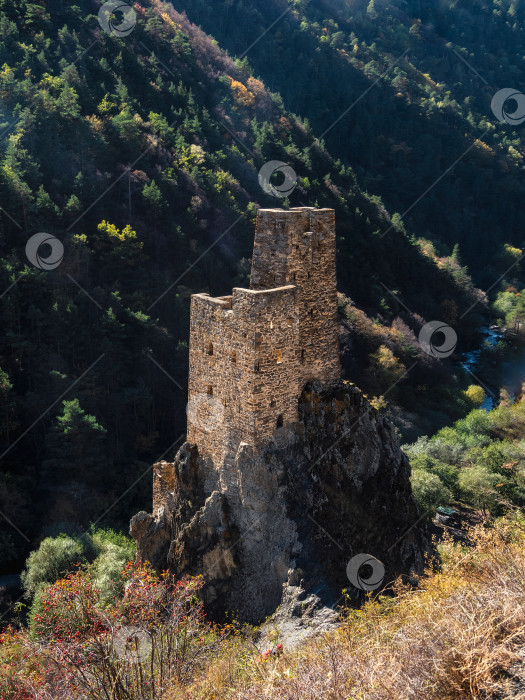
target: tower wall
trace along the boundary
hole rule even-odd
[[[297,352],[299,337],[299,318],[297,304],[297,287],[291,286],[267,290],[234,289],[231,297],[213,298],[203,294],[192,295],[190,338],[190,367],[187,440],[199,445],[201,453],[211,456],[216,466],[235,453],[241,440],[256,447],[271,438],[279,422],[285,425],[297,420],[297,401],[299,393],[299,362]]]
[[[253,290],[288,284],[297,285],[300,323],[299,346],[298,350],[301,366],[300,373],[304,382],[316,378],[325,381],[338,378],[340,374],[337,307],[335,214],[333,209],[318,209],[302,207],[290,210],[264,209],[258,212],[250,285]]]
[[[198,445],[200,454],[211,456],[216,469],[234,458],[240,442],[244,441],[256,448],[270,439],[278,427],[296,422],[300,392],[308,379],[327,381],[340,377],[336,291],[334,210],[329,209],[298,208],[290,210],[258,210],[250,289],[235,288],[230,296],[213,298],[206,294],[194,294],[191,301],[188,424],[187,440]]]

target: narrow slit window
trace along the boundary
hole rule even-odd
[[[272,408],[276,406],[276,402],[274,398],[272,396],[270,403],[270,407],[272,407]]]
[[[305,350],[303,349],[301,350],[300,361],[303,363],[305,360]]]
[[[283,416],[284,415],[280,414],[277,419],[276,424],[277,428],[279,428],[283,427],[283,423],[284,421]]]
[[[211,343],[208,343],[206,351],[209,356],[213,355],[213,343],[209,342]]]
[[[212,395],[213,397],[213,388],[212,386],[208,386],[207,389],[207,395],[211,397]]]
[[[254,365],[254,368],[255,372],[260,372],[260,361],[256,361]]]
[[[278,350],[280,351],[277,351],[276,362],[277,364],[281,364],[283,361],[282,351]]]

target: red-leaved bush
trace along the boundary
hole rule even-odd
[[[226,636],[223,631],[207,621],[197,594],[202,585],[201,577],[176,580],[166,572],[159,577],[149,566],[130,562],[122,575],[125,581],[124,596],[113,600],[110,605],[101,606],[99,592],[94,586],[89,567],[82,568],[43,590],[40,601],[40,611],[34,615],[30,631],[7,628],[0,636],[0,697],[21,699],[104,698],[112,700],[161,698],[167,688],[190,682],[205,661]]]

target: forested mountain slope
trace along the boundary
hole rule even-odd
[[[0,555],[16,571],[30,544],[44,532],[63,531],[95,521],[122,525],[138,507],[149,507],[150,464],[166,452],[170,458],[185,429],[186,377],[189,294],[196,291],[227,294],[233,285],[246,285],[256,207],[311,205],[335,207],[338,230],[338,275],[346,326],[347,376],[379,395],[397,383],[388,398],[411,404],[420,399],[442,410],[451,396],[451,370],[423,353],[415,338],[423,322],[437,318],[452,323],[479,298],[482,302],[461,322],[460,345],[465,345],[482,318],[484,300],[454,256],[437,257],[413,240],[380,202],[361,188],[351,167],[340,160],[341,148],[335,145],[332,152],[315,142],[317,133],[260,80],[251,76],[247,64],[231,59],[212,39],[175,12],[166,13],[158,2],[135,3],[136,27],[122,39],[103,31],[97,18],[101,2],[0,0],[0,451],[0,508],[7,519],[1,522]],[[270,159],[291,163],[300,179],[288,202],[265,194],[258,183],[258,170]],[[48,232],[64,244],[64,259],[53,270],[38,269],[26,258],[25,243],[36,232]],[[399,305],[387,290],[396,290],[410,311]],[[466,403],[453,407],[459,417]]]
[[[173,6],[212,34],[231,55],[241,56],[248,50],[247,57],[256,75],[281,94],[288,109],[309,120],[317,136],[325,134],[326,147],[354,169],[360,187],[381,196],[389,211],[404,214],[405,228],[416,235],[443,242],[447,251],[458,242],[462,257],[479,285],[487,289],[502,273],[499,263],[507,257],[501,246],[508,242],[522,249],[525,239],[519,214],[524,196],[524,171],[523,124],[512,125],[498,122],[491,109],[491,99],[500,88],[524,89],[523,57],[525,52],[525,5],[513,0],[440,0],[436,3],[419,0],[298,0],[173,0]],[[271,26],[261,41],[257,38]],[[514,267],[510,279],[517,275]]]

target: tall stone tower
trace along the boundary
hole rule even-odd
[[[293,633],[295,641],[306,631],[331,618],[343,587],[348,587],[347,571],[349,558],[366,551],[384,564],[386,584],[402,573],[424,571],[424,552],[429,551],[424,531],[414,527],[419,517],[410,486],[410,464],[400,448],[394,427],[371,406],[359,390],[340,380],[336,294],[334,211],[300,208],[258,211],[250,289],[235,288],[230,296],[192,295],[191,310],[190,363],[187,443],[181,446],[173,461],[153,465],[153,514],[137,513],[129,529],[137,543],[137,557],[160,570],[168,569],[179,578],[185,574],[204,576],[203,598],[213,615],[235,610],[237,618],[257,625],[285,602],[273,624],[282,625],[283,635]],[[352,600],[358,602],[363,591],[355,586]],[[320,380],[304,390],[308,380]]]
[[[250,289],[234,288],[232,295],[214,298],[206,294],[194,294],[191,301],[190,360],[187,441],[198,445],[200,454],[210,457],[217,468],[234,457],[241,441],[258,449],[271,438],[277,429],[296,422],[298,417],[298,401],[305,383],[313,378],[326,382],[340,377],[337,315],[335,217],[333,210],[302,207],[289,210],[265,209],[258,211],[250,285]]]

